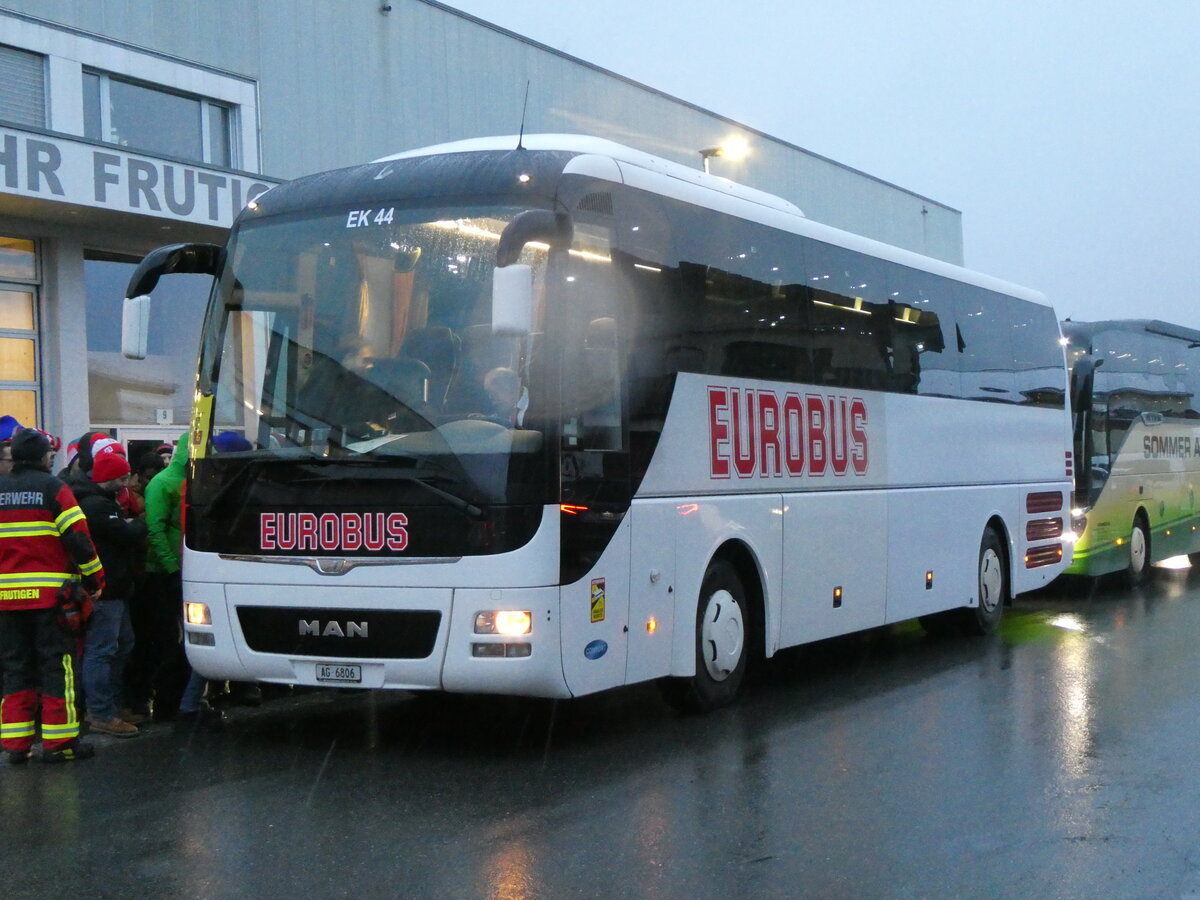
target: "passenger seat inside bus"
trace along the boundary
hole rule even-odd
[[[460,338],[447,326],[429,326],[409,333],[404,339],[401,349],[403,355],[422,362],[430,369],[430,380],[428,392],[428,400],[435,412],[440,413],[445,405],[447,392],[458,368],[461,346]]]
[[[483,385],[486,373],[497,368],[517,369],[516,351],[517,341],[516,337],[493,334],[491,325],[486,323],[469,326],[463,330],[458,368],[447,392],[445,411],[447,415],[464,415],[485,410],[489,405],[489,398]]]

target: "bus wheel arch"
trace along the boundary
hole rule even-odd
[[[694,621],[695,672],[690,676],[665,678],[660,683],[665,701],[677,709],[687,712],[707,712],[728,705],[735,699],[751,662],[762,656],[765,639],[765,613],[761,575],[751,550],[739,541],[729,541],[714,554],[706,568],[697,599]]]
[[[1139,507],[1132,521],[1128,543],[1128,557],[1125,575],[1127,583],[1132,587],[1142,584],[1150,572],[1151,542],[1148,518],[1144,508]]]

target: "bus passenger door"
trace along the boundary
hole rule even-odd
[[[595,564],[583,578],[560,589],[561,642],[564,677],[573,696],[580,696],[624,684],[628,635],[629,589],[630,516],[626,515]]]
[[[628,660],[626,670],[626,683],[632,684],[668,675],[670,671],[675,608],[675,524],[680,515],[678,500],[661,500],[637,503],[631,509],[632,527],[631,536]]]

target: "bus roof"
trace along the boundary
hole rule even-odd
[[[669,179],[696,192],[708,190],[712,199],[702,205],[714,205],[715,195],[754,205],[739,207],[744,217],[807,235],[816,239],[922,270],[971,283],[988,290],[1004,293],[1044,305],[1050,305],[1044,295],[1034,290],[950,263],[817,222],[806,217],[799,207],[782,198],[685,165],[669,161],[606,139],[577,134],[514,134],[462,140],[413,149],[378,159],[374,163],[459,153],[511,151],[519,147],[527,150],[564,152],[607,159]],[[732,211],[728,205],[720,204],[725,211]],[[753,214],[755,208],[763,212]]]
[[[552,178],[534,180],[544,188],[568,167],[627,183],[841,247],[1043,305],[1050,305],[1039,292],[941,260],[807,219],[796,205],[771,194],[604,139],[579,134],[533,134],[483,137],[418,148],[386,156],[366,164],[305,176],[278,186],[258,198],[259,214],[325,206],[336,196],[339,203],[380,201],[395,187],[393,180],[401,175],[389,164],[403,161],[407,182],[415,191],[430,187],[446,177],[441,189],[460,196],[471,189],[506,190],[512,176],[505,164],[483,163],[446,168],[445,159],[464,153],[508,159],[523,151],[531,153],[531,162]]]
[[[374,160],[378,163],[414,157],[472,152],[507,151],[515,149],[561,151],[604,157],[685,181],[708,187],[753,203],[801,217],[805,215],[797,205],[777,196],[692,167],[669,161],[646,152],[637,150],[607,139],[575,134],[530,134],[486,137],[456,141],[406,151]]]

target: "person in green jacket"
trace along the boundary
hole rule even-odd
[[[181,441],[177,446],[170,462],[165,469],[152,478],[145,489],[146,518],[148,531],[147,572],[178,576],[181,568],[182,533],[181,526],[181,507],[182,486],[186,473],[188,454],[187,442]]]
[[[185,439],[177,445],[170,463],[147,483],[144,493],[148,544],[146,560],[146,588],[149,596],[156,596],[154,628],[160,639],[170,635],[169,652],[154,680],[153,716],[157,720],[178,718],[198,722],[218,721],[222,715],[209,706],[203,697],[206,679],[191,670],[179,639],[183,600],[181,574],[182,552],[182,489],[188,463],[188,446]]]

